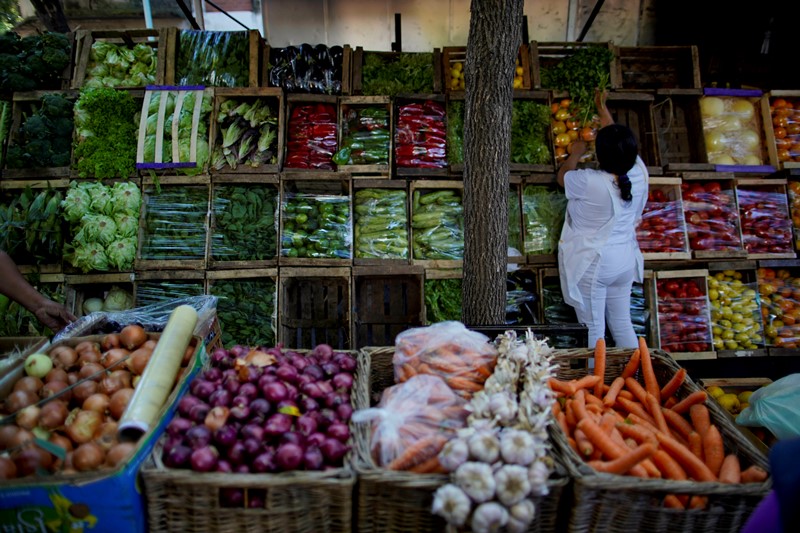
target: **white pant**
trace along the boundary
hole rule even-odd
[[[588,326],[588,347],[593,348],[599,338],[604,337],[606,320],[616,346],[624,348],[638,348],[638,341],[631,321],[630,310],[631,290],[636,271],[636,264],[629,244],[608,246],[603,251],[603,256],[592,263],[578,284],[584,303],[581,309],[576,309],[578,321]]]

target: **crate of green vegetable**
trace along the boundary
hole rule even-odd
[[[427,268],[458,268],[463,264],[464,227],[462,198],[463,194],[463,182],[439,180],[417,180],[410,183],[411,201],[411,228],[412,262]]]
[[[424,325],[451,320],[460,321],[462,316],[462,284],[463,272],[461,268],[454,269],[426,268],[423,287],[423,294],[425,313],[423,319]]]
[[[421,267],[408,265],[396,266],[353,267],[353,317],[354,335],[356,346],[393,346],[395,337],[404,330],[423,325],[424,315],[423,283],[424,272]]]
[[[352,335],[351,267],[280,267],[279,286],[278,342],[288,348],[301,349],[311,349],[318,344],[325,343],[336,349],[352,349]]]
[[[521,176],[510,175],[509,179],[508,202],[508,264],[515,264],[525,263],[524,245],[522,221],[521,195],[523,186]]]
[[[159,179],[144,178],[139,234],[139,245],[135,262],[136,270],[189,269],[204,269],[206,265],[206,257],[210,187],[210,179],[207,175],[187,177],[167,177]]]
[[[434,48],[432,52],[390,52],[364,51],[362,47],[357,47],[353,53],[352,72],[352,95],[382,96],[395,96],[399,94],[429,94],[442,92],[442,61],[440,48]]]
[[[211,138],[213,142],[210,166],[212,172],[237,173],[272,173],[280,171],[283,157],[284,105],[283,91],[278,88],[219,88],[215,90],[214,109],[211,122]]]
[[[22,37],[11,30],[0,34],[0,49],[3,55],[3,67],[0,71],[0,94],[9,96],[12,92],[40,90],[58,90],[69,89],[75,34],[50,32],[36,33]]]
[[[522,191],[522,207],[523,241],[524,253],[527,257],[528,263],[556,263],[557,247],[566,212],[566,198],[564,192],[555,185],[552,175],[542,176],[531,175],[526,178]]]
[[[282,179],[280,214],[280,252],[279,265],[284,266],[342,266],[352,264],[352,221],[351,180],[340,177],[340,179],[321,180],[308,178]]]
[[[68,176],[70,171],[73,131],[73,108],[78,95],[76,91],[34,91],[32,92],[18,92],[13,95],[8,145],[3,160],[4,164],[3,179],[51,177]]]
[[[354,195],[353,199],[354,221],[354,265],[409,264],[410,258],[408,212],[408,186],[405,180],[360,179],[353,182]]]
[[[76,35],[76,57],[70,87],[74,89],[85,87],[143,88],[148,85],[160,85],[164,84],[168,28],[156,29],[100,30],[77,30]]]
[[[160,303],[175,299],[206,295],[206,285],[205,272],[201,270],[163,270],[161,271],[145,271],[137,272],[133,281],[134,297],[134,307],[141,307]]]
[[[339,149],[333,158],[339,170],[349,172],[356,177],[360,175],[379,175],[385,178],[391,177],[392,135],[391,131],[392,119],[392,107],[390,98],[386,96],[356,96],[339,98]]]
[[[276,341],[277,299],[278,269],[274,268],[260,268],[258,269],[209,271],[206,273],[208,293],[219,298],[217,305],[217,315],[222,334],[222,345],[229,349],[235,344],[250,346],[274,346]]]
[[[45,326],[29,311],[20,304],[0,293],[0,337],[45,337],[50,338],[55,333]],[[56,302],[64,303],[65,299],[64,274],[43,274],[28,271],[23,275],[27,280],[38,292]]]
[[[130,273],[107,273],[103,274],[73,275],[65,275],[65,288],[66,292],[65,305],[75,315],[79,317],[95,312],[116,312],[133,308],[134,301],[133,292],[133,281],[134,275]]]
[[[67,229],[61,215],[62,211],[61,203],[68,183],[66,179],[57,180],[5,180],[0,182],[0,250],[6,251],[20,268],[29,264],[39,272],[61,273],[61,260]]]
[[[531,75],[533,88],[570,90],[562,85],[571,83],[582,84],[584,79],[593,79],[599,76],[605,79],[605,86],[612,88],[620,87],[617,78],[618,72],[615,48],[612,42],[547,42],[531,41],[529,45],[531,60]],[[601,64],[608,67],[598,68]]]
[[[208,249],[208,268],[224,270],[248,268],[261,268],[277,265],[277,241],[278,225],[276,217],[279,197],[278,180],[277,175],[252,176],[240,175],[216,175],[212,186],[211,213]]]

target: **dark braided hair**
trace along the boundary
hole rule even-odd
[[[627,174],[634,165],[638,152],[638,144],[632,131],[624,125],[614,124],[599,129],[596,140],[596,153],[600,169],[606,172],[616,175],[621,198],[627,202],[632,201],[631,182]]]

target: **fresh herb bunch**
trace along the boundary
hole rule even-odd
[[[230,87],[246,87],[249,83],[249,36],[247,32],[237,31],[208,31],[182,30],[179,36],[179,46],[176,76],[179,85],[200,85]]]
[[[429,53],[400,53],[396,55],[396,59],[384,58],[376,53],[365,53],[362,75],[362,91],[364,95],[385,95],[392,96],[403,93],[433,93],[433,55]]]
[[[74,148],[74,167],[82,178],[92,177],[97,178],[129,177],[135,172],[138,114],[139,108],[129,93],[111,88],[91,88],[83,89],[75,106],[75,126],[77,133],[77,143]]]
[[[455,100],[448,102],[447,117],[447,158],[449,164],[462,164],[464,161],[463,147],[464,131],[464,102]]]
[[[429,324],[450,320],[461,320],[462,314],[462,279],[430,279],[425,281],[424,286],[424,294],[426,309],[426,317]]]
[[[511,163],[550,165],[553,161],[548,133],[550,124],[550,110],[548,106],[532,100],[514,100],[512,108],[511,139]]]
[[[71,43],[65,34],[47,32],[41,35],[33,35],[22,38],[17,34],[12,32],[0,34],[0,90],[23,91],[50,89],[60,89],[62,72],[70,64]]]
[[[70,160],[73,130],[73,102],[58,94],[48,94],[43,96],[39,104],[34,106],[32,114],[23,113],[24,120],[15,143],[9,145],[6,156],[6,163],[8,168],[25,168],[64,167],[69,166]]]
[[[217,311],[222,331],[222,342],[225,347],[229,348],[238,343],[251,346],[272,346],[275,342],[275,332],[274,328],[276,283],[271,279],[226,279],[215,281],[210,288],[210,294],[219,297]]]
[[[215,187],[215,195],[213,204],[215,228],[212,237],[212,255],[215,260],[262,260],[274,258],[276,254],[277,229],[275,216],[277,193],[276,188],[269,186],[231,186],[224,185]]]
[[[542,68],[542,85],[546,88],[567,91],[572,99],[571,111],[581,113],[582,117],[581,123],[587,122],[590,117],[597,112],[594,102],[594,95],[596,87],[602,90],[607,89],[610,79],[610,64],[614,57],[613,52],[606,47],[598,45],[590,45],[579,48],[576,52],[550,68]]]

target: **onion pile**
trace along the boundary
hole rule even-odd
[[[69,474],[115,467],[126,462],[134,452],[135,445],[117,441],[117,422],[122,417],[156,342],[150,339],[141,325],[127,325],[118,333],[108,334],[96,340],[76,339],[74,345],[60,344],[46,353],[54,365],[43,378],[30,375],[20,378],[0,407],[0,416],[16,413],[15,424],[0,425],[0,452],[7,452],[1,456],[8,460],[0,462],[0,479],[12,479],[35,475],[40,471]],[[31,443],[34,436],[65,449],[65,455],[62,459]],[[34,405],[43,399],[51,397],[82,379],[95,376],[38,407]],[[138,352],[146,353],[138,358],[132,356]]]
[[[356,359],[348,353],[334,351],[329,345],[321,344],[305,355],[279,347],[251,349],[241,346],[215,350],[211,356],[211,365],[191,382],[188,393],[179,401],[176,414],[167,427],[162,456],[163,463],[169,468],[184,468],[202,472],[266,473],[300,470],[313,471],[342,466],[350,437],[349,421],[353,411],[350,396],[356,365]],[[244,501],[238,491],[233,490],[223,499],[228,506],[242,506]]]

